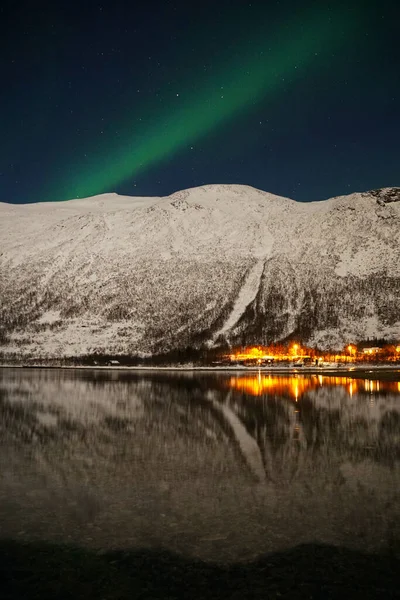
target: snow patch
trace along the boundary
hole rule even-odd
[[[60,321],[61,319],[59,310],[50,310],[46,312],[36,321],[40,324],[51,324]]]
[[[265,265],[264,261],[258,261],[251,269],[240,291],[229,316],[220,330],[213,336],[216,340],[219,336],[224,334],[234,327],[248,306],[255,298],[259,289],[261,279]]]

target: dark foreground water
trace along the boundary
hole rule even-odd
[[[267,598],[400,597],[400,373],[361,373],[355,378],[315,375],[281,376],[258,374],[145,373],[120,371],[0,369],[0,597],[50,598]]]

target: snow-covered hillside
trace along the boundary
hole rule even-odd
[[[309,203],[299,203],[245,186],[211,185],[178,192],[165,198],[134,198],[108,194],[68,202],[21,205],[0,204],[0,352],[5,356],[15,353],[37,357],[77,356],[95,352],[134,354],[159,354],[173,349],[220,343],[268,343],[294,334],[304,341],[324,348],[371,337],[400,338],[400,188],[389,188]]]

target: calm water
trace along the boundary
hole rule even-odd
[[[365,374],[359,378],[308,375],[286,376],[187,373],[183,374],[96,371],[0,369],[0,538],[68,543],[96,549],[131,548],[161,548],[210,560],[235,561],[290,548],[302,543],[321,543],[374,552],[400,548],[400,373]]]

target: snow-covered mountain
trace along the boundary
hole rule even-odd
[[[334,198],[320,202],[300,203],[245,186],[229,185],[210,185],[183,191],[161,198],[137,198],[107,194],[69,202],[16,205],[0,203],[0,352],[5,356],[15,353],[37,357],[77,356],[95,352],[134,354],[158,354],[174,349],[218,343],[267,343],[294,335],[308,344],[335,347],[369,337],[400,339],[400,188],[388,188]]]

